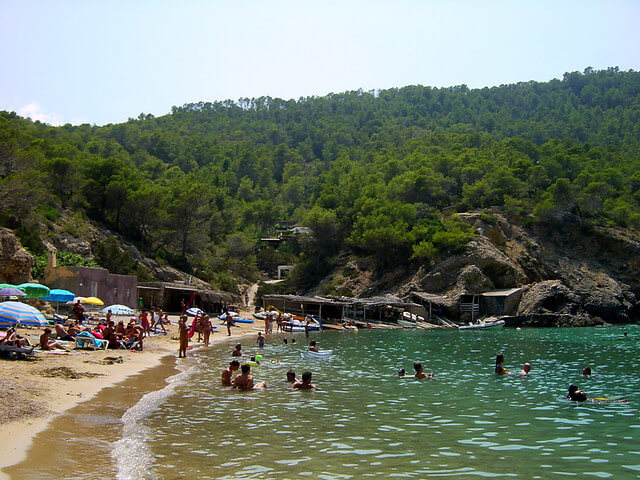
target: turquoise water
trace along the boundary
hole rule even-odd
[[[239,392],[220,386],[220,371],[231,359],[231,345],[201,350],[178,363],[182,372],[175,376],[172,361],[122,385],[105,390],[95,399],[79,406],[54,421],[50,429],[39,436],[26,462],[7,470],[13,479],[93,478],[144,479],[295,479],[308,477],[321,479],[398,478],[603,478],[640,479],[640,327],[568,329],[498,329],[479,331],[361,331],[357,333],[313,333],[321,349],[333,349],[336,354],[326,359],[303,359],[305,335],[297,335],[298,345],[285,345],[274,335],[263,352],[266,361],[253,371],[256,380],[267,380],[268,387],[265,391]],[[592,397],[628,398],[628,403],[599,402],[575,403],[563,398],[570,383],[575,383]],[[290,367],[300,376],[304,370],[312,371],[318,391],[292,391],[284,377]],[[421,361],[435,379],[398,378],[396,372],[401,366],[410,372],[414,361]],[[493,374],[494,357],[501,351],[512,374],[503,376]],[[517,374],[524,362],[533,363],[530,377]],[[590,365],[596,376],[584,379],[580,369]],[[256,350],[253,338],[245,340],[248,353]]]
[[[630,336],[623,340],[622,327],[599,329],[546,329],[449,332],[361,331],[356,334],[324,333],[316,336],[321,348],[334,349],[335,355],[325,360],[301,359],[303,335],[297,346],[269,345],[263,352],[267,363],[254,370],[256,380],[267,380],[268,390],[257,392],[236,392],[219,386],[220,367],[231,359],[229,349],[214,353],[202,352],[184,383],[143,421],[149,436],[140,435],[152,455],[146,473],[162,478],[284,479],[308,476],[323,479],[382,477],[419,478],[485,477],[534,478],[640,478],[640,395],[638,387],[640,329],[627,326]],[[562,398],[572,382],[594,397],[626,397],[630,403],[573,403]],[[287,369],[294,368],[299,377],[304,370],[312,370],[318,391],[291,391],[284,380]],[[436,375],[433,380],[400,379],[395,375],[399,366],[411,371],[415,359]],[[504,352],[507,366],[517,373],[499,377],[492,373],[495,353]],[[531,377],[516,375],[525,361],[533,363]],[[595,377],[584,380],[580,371],[585,364],[593,367]]]

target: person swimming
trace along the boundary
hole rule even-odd
[[[255,390],[262,389],[266,388],[266,382],[262,381],[254,385],[253,381],[253,377],[250,373],[250,366],[247,364],[243,364],[241,367],[241,374],[236,376],[232,383],[232,386],[240,390]]]
[[[304,372],[302,375],[302,381],[297,381],[292,384],[291,388],[294,389],[308,390],[317,388],[316,385],[311,383],[312,376],[312,372]]]
[[[500,375],[509,373],[511,372],[507,370],[503,367],[504,359],[504,355],[499,353],[496,357],[495,364],[495,373]]]
[[[421,363],[417,362],[415,363],[414,364],[414,369],[416,373],[415,373],[414,377],[417,378],[429,378],[433,377],[433,373],[426,374],[423,370],[423,367]]]
[[[238,360],[232,360],[229,365],[230,366],[223,371],[221,376],[222,386],[232,386],[232,373],[240,368],[240,364]]]
[[[236,357],[242,356],[242,352],[241,349],[242,347],[240,343],[238,344],[236,344],[235,348],[232,352],[232,356],[238,356]]]
[[[294,371],[292,370],[290,370],[286,372],[286,381],[290,383],[295,383],[296,381],[296,375]]]
[[[592,372],[591,368],[587,366],[588,367],[584,367],[582,371],[583,376],[587,377],[591,377],[592,376]]]
[[[314,340],[312,340],[309,344],[309,351],[318,353],[319,351],[316,345],[316,341]]]
[[[587,400],[587,396],[585,392],[577,389],[579,388],[575,385],[570,385],[568,389],[568,394],[567,392],[566,398],[571,400],[574,401],[583,402]]]
[[[523,365],[523,369],[520,371],[520,375],[526,376],[529,375],[530,369],[531,371],[531,364],[527,362]]]
[[[398,373],[398,377],[404,377],[406,372],[404,368],[400,368],[402,369],[399,369],[397,373]]]

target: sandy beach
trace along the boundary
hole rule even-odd
[[[177,357],[178,341],[177,317],[170,317],[172,323],[168,328],[168,335],[155,335],[145,339],[145,347],[143,352],[123,350],[74,350],[70,353],[56,354],[38,353],[28,360],[0,360],[0,444],[4,445],[4,455],[0,457],[0,469],[18,463],[24,459],[35,435],[44,430],[54,418],[75,406],[92,398],[104,388],[118,384],[135,375],[160,364],[164,357]],[[231,337],[227,336],[226,327],[218,325],[218,332],[211,336],[211,344],[215,345],[236,338],[257,334],[255,329],[264,326],[260,320],[253,324],[238,324],[233,328]],[[34,340],[42,332],[38,329],[23,329],[18,332]],[[191,342],[190,349],[201,347],[203,343]],[[0,478],[6,478],[1,472]]]

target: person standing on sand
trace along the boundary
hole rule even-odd
[[[227,310],[225,320],[228,332],[228,336],[231,336],[231,327],[235,325],[234,320],[233,322],[233,317],[230,310]]]
[[[150,325],[148,316],[148,312],[145,310],[143,310],[140,317],[140,323],[143,331],[143,335],[145,335],[149,336],[150,332]]]
[[[209,316],[205,314],[202,319],[202,326],[204,341],[205,346],[209,346],[210,339],[210,335],[213,329],[210,318]]]
[[[232,376],[233,372],[238,370],[240,367],[239,361],[234,359],[230,362],[229,367],[223,370],[221,377],[221,381],[223,386],[232,386]]]
[[[72,314],[74,315],[76,322],[80,323],[81,325],[84,315],[85,309],[83,305],[81,304],[80,300],[77,300],[75,304],[73,305],[72,310]]]
[[[179,331],[179,353],[178,358],[186,358],[186,352],[188,345],[189,339],[188,332],[188,328],[186,323],[187,319],[186,315],[182,315],[178,323]]]
[[[302,375],[302,381],[297,381],[292,384],[291,388],[293,389],[308,390],[317,388],[316,385],[311,383],[312,377],[312,372],[304,372]]]

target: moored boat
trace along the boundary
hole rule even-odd
[[[474,324],[462,325],[458,327],[459,330],[480,329],[497,327],[505,325],[505,320],[498,320],[496,321],[491,321],[487,322],[485,321]]]

